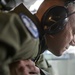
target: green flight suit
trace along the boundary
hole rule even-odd
[[[8,13],[0,12],[0,73],[3,75],[7,74],[8,75],[10,74],[6,72],[9,71],[6,69],[8,69],[7,65],[11,63],[13,59],[13,63],[16,59],[16,61],[22,59],[31,59],[35,58],[38,52],[39,44],[39,37],[35,38],[34,37],[26,27],[25,25],[17,14],[12,13]],[[1,73],[2,71],[2,70],[6,70],[7,71],[3,73],[5,74]]]

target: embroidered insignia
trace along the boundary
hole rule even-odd
[[[20,14],[20,16],[24,24],[29,31],[33,36],[34,38],[38,38],[39,37],[39,33],[37,28],[33,21],[27,16],[24,14]]]

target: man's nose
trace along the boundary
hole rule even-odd
[[[70,45],[75,46],[75,36],[74,34],[72,41],[71,40]]]

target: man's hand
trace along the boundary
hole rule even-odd
[[[40,73],[40,72],[39,68],[35,66],[35,64],[32,60],[28,59],[30,60],[21,60],[17,62],[10,65],[10,71],[11,75],[35,75]]]

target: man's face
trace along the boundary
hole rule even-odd
[[[65,27],[64,26],[64,30],[60,31],[60,32],[53,35],[48,35],[47,33],[46,38],[46,42],[48,47],[50,51],[56,55],[61,55],[69,46],[70,45],[75,45],[75,14],[72,14],[72,15],[68,17],[68,21]],[[74,12],[74,8],[73,10],[72,7],[70,7],[67,9],[71,11],[71,13]],[[59,24],[62,25],[62,24],[63,23]],[[72,12],[71,10],[72,8]]]
[[[48,47],[49,50],[54,54],[59,56],[60,55],[68,48],[72,41],[74,36],[72,27],[70,26],[72,26],[70,22],[69,21],[61,32],[60,30],[60,32],[53,35],[46,34],[45,39],[46,39],[46,43]],[[58,6],[64,6],[64,3],[60,0],[55,0],[55,2],[53,1],[47,1],[42,4],[38,11],[37,16],[39,19],[40,21],[42,17],[42,16],[44,13],[49,7]],[[43,14],[41,12],[42,9]],[[50,2],[50,3],[49,4],[49,2]],[[44,7],[43,8],[43,6],[44,6]],[[39,15],[40,14],[42,15]]]
[[[63,30],[60,32],[54,35],[46,35],[46,42],[49,50],[54,54],[58,56],[62,54],[69,46],[71,42],[73,39],[73,37],[72,28],[71,28],[69,23],[67,23],[67,24],[64,29],[65,30]]]

